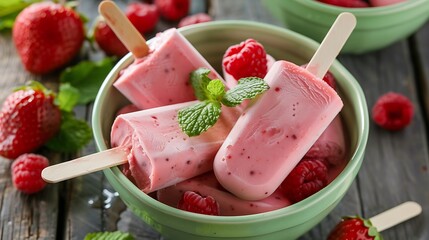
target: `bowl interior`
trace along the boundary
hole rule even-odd
[[[184,212],[158,202],[142,192],[127,179],[116,167],[104,171],[114,177],[127,191],[146,205],[152,207],[158,211],[170,215],[174,218],[190,219],[194,221],[215,224],[240,224],[247,221],[255,222],[298,213],[317,205],[322,200],[330,199],[330,204],[337,203],[344,194],[358,170],[362,161],[368,135],[368,116],[364,94],[354,77],[336,60],[330,70],[335,75],[340,94],[344,102],[344,107],[341,113],[349,136],[349,151],[350,161],[343,172],[329,185],[314,195],[298,203],[286,208],[261,214],[231,217],[216,217]],[[260,23],[244,21],[218,21],[190,26],[179,30],[195,47],[217,70],[221,73],[221,61],[223,54],[227,48],[248,38],[252,38],[262,43],[266,49],[267,53],[278,59],[284,59],[299,64],[307,63],[318,47],[316,42],[306,37],[282,28]],[[128,53],[112,70],[102,85],[94,105],[92,122],[96,144],[100,151],[110,148],[110,128],[114,120],[114,113],[128,102],[112,85],[120,71],[133,61],[132,55]],[[310,212],[301,216],[297,215],[297,219],[302,218],[302,222],[319,214]],[[337,191],[346,181],[348,185],[339,192]]]

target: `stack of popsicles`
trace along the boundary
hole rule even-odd
[[[188,83],[190,72],[204,66],[212,71],[212,78],[221,78],[214,69],[189,42],[174,29],[170,29],[157,36],[147,48],[146,54],[135,54],[135,62],[123,71],[114,85],[133,104],[142,110],[118,115],[112,127],[111,134],[111,147],[125,149],[127,163],[123,165],[123,171],[144,193],[158,191],[158,200],[175,207],[182,192],[189,190],[210,195],[218,201],[223,215],[238,215],[258,213],[281,208],[291,204],[289,200],[276,191],[288,174],[306,154],[310,157],[325,157],[334,164],[343,159],[345,151],[341,120],[335,120],[343,105],[338,93],[320,78],[306,69],[287,61],[269,61],[270,69],[264,80],[271,88],[245,109],[223,107],[221,117],[215,125],[206,132],[196,137],[189,137],[181,131],[177,119],[179,110],[194,103],[194,93]],[[114,2],[105,1],[110,5]]]

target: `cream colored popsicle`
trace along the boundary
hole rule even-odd
[[[211,196],[219,203],[220,215],[225,216],[236,216],[254,214],[266,212],[282,208],[290,205],[291,203],[280,190],[275,191],[272,195],[262,200],[256,201],[248,201],[238,198],[221,187],[213,173],[213,172],[207,173],[166,188],[157,191],[157,200],[173,207],[177,207],[180,200],[184,192],[189,191],[197,192],[203,196]]]
[[[178,123],[177,116],[179,110],[187,106],[194,104],[196,102],[188,102],[179,104],[172,105],[119,115],[116,119],[112,127],[111,134],[111,143],[112,147],[124,147],[129,150],[129,154],[127,155],[128,165],[124,172],[133,179],[135,184],[143,191],[147,193],[172,185],[206,172],[212,169],[214,156],[238,117],[240,113],[237,109],[224,107],[220,118],[216,124],[206,132],[198,136],[193,137],[189,137],[181,131]]]
[[[267,197],[273,193],[310,148],[339,112],[344,105],[337,93],[326,83],[322,79],[356,24],[356,20],[352,14],[347,13],[340,15],[327,35],[315,55],[305,69],[286,61],[278,61],[272,66],[264,79],[270,87],[255,103],[247,108],[240,117],[215,157],[214,166],[214,172],[221,185],[235,195],[246,200],[259,200]]]

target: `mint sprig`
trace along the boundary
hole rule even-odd
[[[134,240],[134,237],[129,233],[125,233],[118,231],[114,231],[116,232],[98,232],[90,233],[85,236],[84,240]]]
[[[252,99],[270,88],[263,79],[256,77],[243,78],[239,80],[237,86],[225,92],[225,86],[220,79],[211,80],[208,76],[211,70],[204,68],[199,68],[191,73],[190,80],[195,92],[196,98],[202,102],[184,108],[179,111],[178,116],[179,124],[183,132],[190,136],[196,136],[207,130],[216,123],[221,113],[222,104],[228,107],[233,107],[238,105],[247,99]]]

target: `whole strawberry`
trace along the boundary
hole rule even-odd
[[[341,222],[337,224],[335,228],[329,234],[327,239],[330,240],[381,240],[382,238],[376,229],[369,220],[364,219],[357,216],[351,217],[344,217]]]
[[[33,154],[24,154],[18,157],[13,163],[11,169],[13,183],[15,187],[22,192],[28,194],[32,194],[40,191],[46,186],[46,182],[42,178],[41,173],[43,169],[47,167],[49,163],[48,159],[43,156],[37,154]]]
[[[190,5],[191,5],[190,0],[155,0],[154,3],[156,6],[161,16],[165,19],[171,21],[178,21],[187,15],[189,11]]]
[[[107,24],[104,20],[100,19],[99,19],[96,24],[94,31],[94,39],[106,55],[113,56],[122,57],[129,52],[122,42],[119,39],[113,31]]]
[[[38,74],[43,74],[51,72],[65,65],[77,55],[83,43],[85,35],[84,30],[83,23],[78,14],[70,8],[50,2],[34,3],[22,11],[17,17],[13,27],[13,39],[19,55],[24,66],[28,71]]]
[[[54,102],[54,94],[45,88],[39,82],[32,82],[31,85],[23,87],[7,97],[0,112],[0,155],[11,159],[15,158],[24,153],[31,152],[41,146],[56,134],[60,130],[61,114],[59,107]]]

